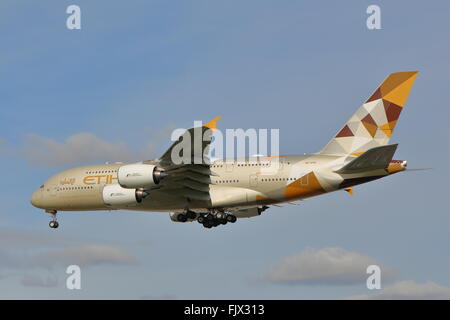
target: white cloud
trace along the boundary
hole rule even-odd
[[[45,268],[49,269],[58,266],[66,266],[74,264],[86,267],[98,265],[133,265],[138,263],[136,257],[130,253],[120,248],[111,246],[101,245],[85,245],[81,246],[76,246],[59,249],[51,249],[41,250],[41,253],[31,255],[29,251],[15,251],[0,249],[0,270],[29,270],[37,268]]]
[[[94,244],[90,239],[82,239],[70,238],[66,236],[36,232],[29,229],[17,229],[0,227],[0,270],[5,269],[30,269],[34,267],[44,267],[46,268],[58,265],[64,265],[75,264],[87,266],[102,264],[135,264],[137,261],[133,255],[121,248],[110,245]]]
[[[70,136],[63,142],[59,142],[53,139],[34,134],[29,134],[24,137],[22,151],[27,160],[34,163],[51,166],[64,166],[84,162],[126,161],[133,160],[133,155],[123,142],[112,143],[98,137],[91,133],[85,132]]]
[[[29,287],[45,287],[49,288],[51,287],[55,287],[58,285],[58,281],[56,277],[52,277],[48,276],[45,278],[35,275],[26,274],[21,280],[21,284],[24,286]]]
[[[69,238],[65,236],[55,234],[41,233],[32,230],[24,229],[0,228],[0,288],[2,282],[12,278],[17,278],[22,286],[33,287],[54,287],[58,285],[58,280],[54,273],[62,270],[66,271],[67,266],[74,264],[78,265],[83,268],[93,267],[99,265],[111,266],[124,265],[137,265],[138,261],[135,255],[124,249],[113,245],[97,244],[93,243],[90,239]]]
[[[91,266],[103,264],[122,265],[128,265],[137,264],[137,260],[134,255],[131,254],[126,251],[116,247],[100,245],[85,245],[87,246],[70,247],[59,250],[51,251],[37,255],[33,258],[33,262],[44,267],[46,266],[50,267],[56,264],[66,266],[74,264],[81,266]]]
[[[144,136],[142,145],[139,150],[130,150],[125,143],[121,141],[111,142],[98,137],[92,133],[88,132],[77,133],[68,137],[61,142],[51,138],[32,133],[25,135],[22,142],[21,153],[29,162],[46,166],[63,166],[74,165],[82,163],[94,163],[126,161],[137,161],[149,159],[157,156],[158,148],[163,144],[171,144],[170,140],[171,132],[176,128],[170,124],[157,130],[148,130]],[[2,146],[0,139],[0,152]]]
[[[347,251],[341,248],[334,248],[332,247],[319,249],[309,248],[298,254],[285,258],[270,270],[264,277],[265,280],[273,283],[292,284],[321,285],[344,285],[365,284],[368,276],[366,270],[369,265],[377,265],[381,268],[383,281],[391,279],[395,273],[393,269],[384,266],[379,262],[372,258],[360,254],[356,252]]]
[[[444,300],[450,299],[450,288],[435,283],[430,281],[420,284],[413,281],[400,281],[381,289],[372,294],[355,296],[349,298],[349,299],[364,300],[385,300],[404,299],[408,300],[419,299]]]

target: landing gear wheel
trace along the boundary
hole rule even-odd
[[[200,215],[197,220],[200,224],[202,224],[206,221],[204,216]]]
[[[205,221],[203,224],[204,227],[207,228],[212,228],[213,225],[212,224],[210,221]]]
[[[186,222],[188,218],[187,217],[185,214],[181,213],[177,215],[177,221],[182,222]]]
[[[225,218],[225,214],[223,213],[219,213],[221,212],[217,213],[216,218],[220,220],[221,219]]]
[[[227,220],[224,218],[223,218],[219,220],[220,224],[225,225],[227,224]]]
[[[49,226],[50,228],[54,228],[54,229],[59,227],[59,223],[57,221],[53,220],[49,222]]]
[[[227,221],[233,223],[235,223],[237,219],[236,216],[229,214],[231,215],[227,215],[226,220]]]
[[[186,214],[187,218],[190,219],[195,219],[197,215],[196,212],[192,211],[187,211]]]
[[[56,217],[57,211],[52,209],[53,210],[46,210],[46,212],[50,214],[52,217],[52,219],[49,223],[49,227],[55,229],[59,227],[59,223],[56,221]]]
[[[213,222],[212,221],[214,227],[216,227],[221,224],[220,223],[219,219],[214,219]]]

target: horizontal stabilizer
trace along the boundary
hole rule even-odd
[[[350,174],[381,169],[386,169],[391,161],[397,148],[398,144],[389,145],[381,146],[370,149],[335,172],[341,174]]]

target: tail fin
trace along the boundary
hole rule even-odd
[[[345,125],[337,134],[319,153],[322,154],[330,154],[351,155],[358,156],[372,148],[388,144],[393,131],[416,77],[418,72],[413,71],[411,72],[400,72],[390,74],[369,98],[356,112]]]

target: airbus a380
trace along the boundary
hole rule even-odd
[[[239,218],[258,216],[270,206],[304,199],[338,190],[353,192],[351,187],[406,170],[407,161],[392,160],[398,144],[388,144],[418,72],[397,72],[389,75],[383,82],[320,152],[309,155],[281,155],[276,157],[260,156],[238,159],[210,161],[204,155],[212,140],[205,139],[198,148],[192,143],[189,152],[182,150],[183,161],[173,161],[173,154],[179,154],[184,141],[192,142],[195,131],[207,135],[216,128],[217,118],[199,127],[188,129],[160,158],[134,163],[122,163],[85,166],[63,171],[51,177],[32,195],[31,202],[35,207],[43,209],[53,216],[48,226],[58,228],[56,213],[62,211],[115,210],[119,209],[160,212],[170,212],[170,219],[178,222],[197,221],[206,228],[234,222]]]

